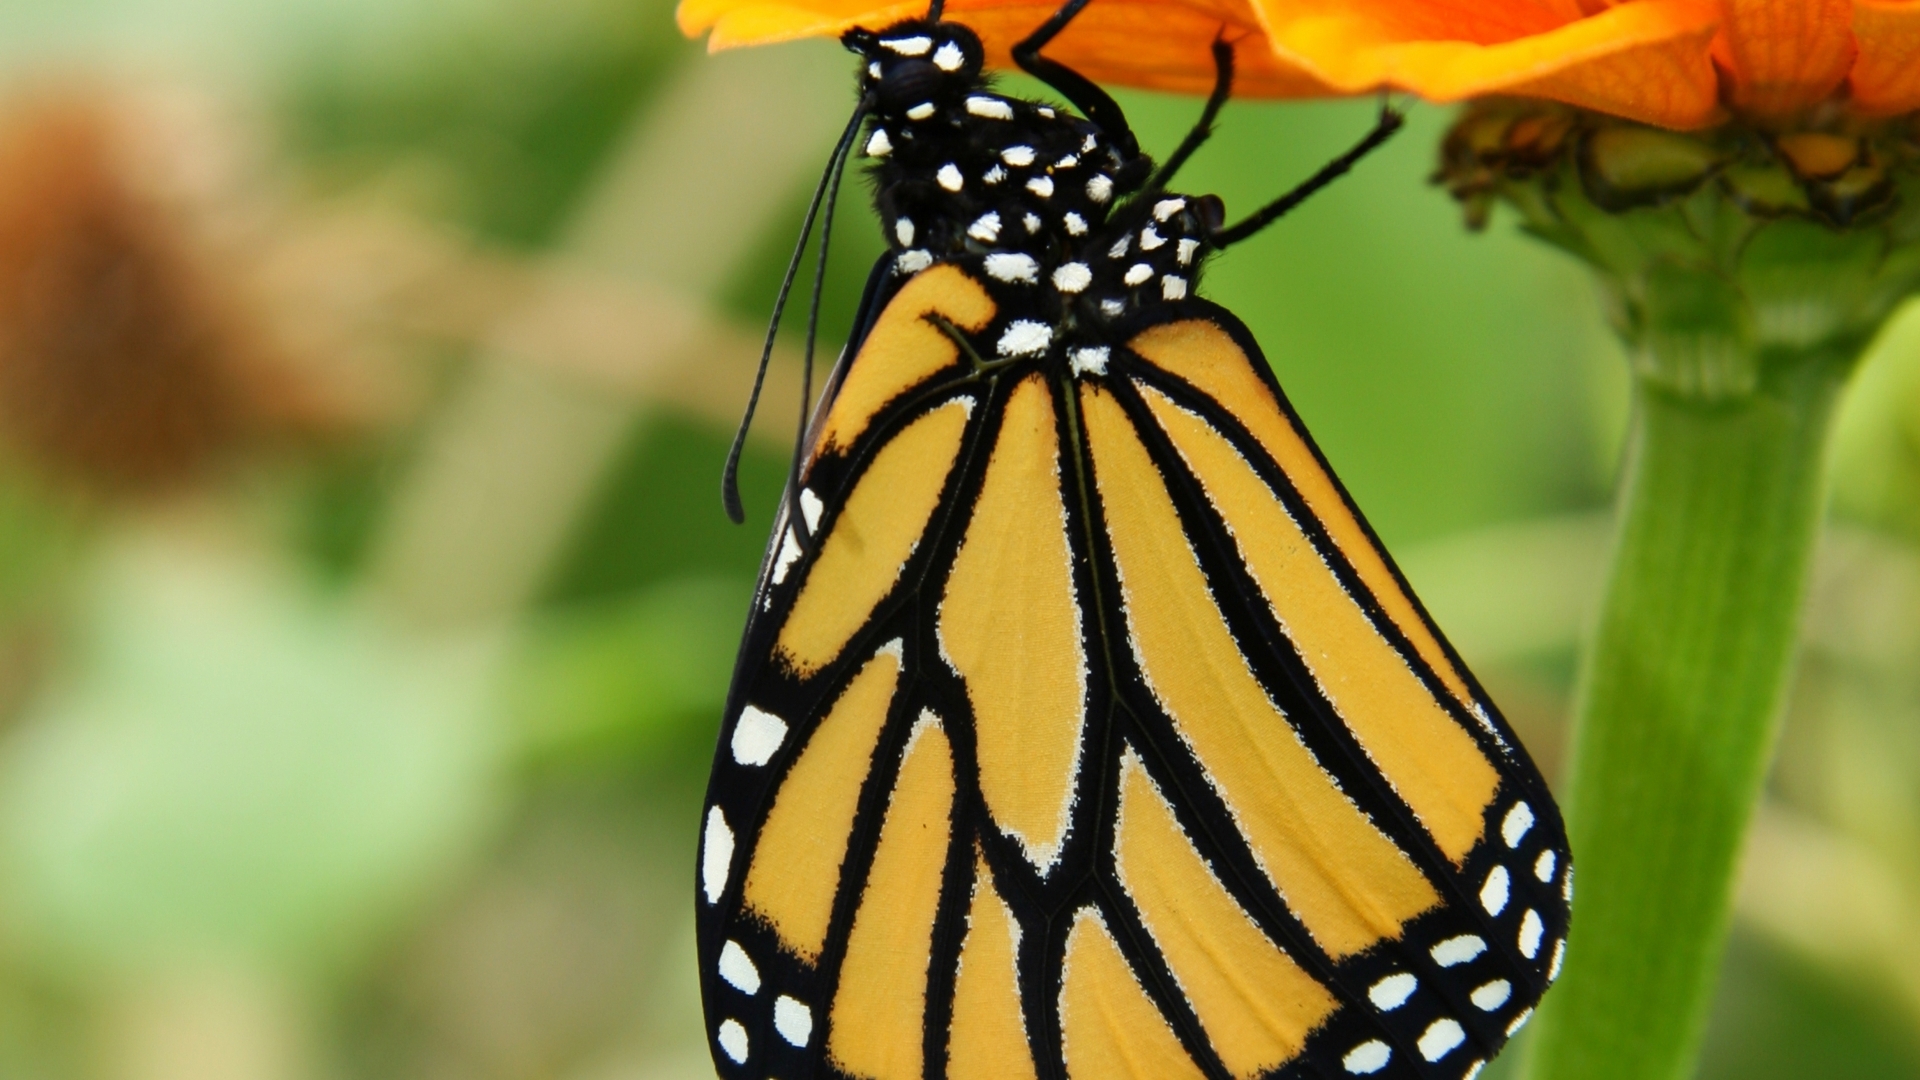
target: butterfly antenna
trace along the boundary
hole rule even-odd
[[[829,170],[824,212],[820,222],[820,235],[814,280],[810,301],[804,350],[800,408],[786,491],[788,498],[795,500],[796,508],[800,490],[800,472],[809,425],[812,391],[811,380],[834,213],[845,163],[850,154],[851,138],[856,129],[851,128],[836,150],[835,160]],[[811,546],[811,530],[802,507],[800,513],[790,516],[799,546],[805,551]]]
[[[777,295],[749,400],[727,456],[723,472],[722,492],[723,504],[728,517],[735,524],[743,524],[745,517],[738,487],[738,470],[746,439],[760,398],[782,316],[822,203],[830,189],[837,192],[839,174],[850,146],[869,109],[869,102],[863,99],[856,107],[830,158],[810,201],[797,242]],[[816,281],[814,305],[817,312],[819,286]],[[809,330],[809,355],[813,332]]]

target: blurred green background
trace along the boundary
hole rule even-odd
[[[797,406],[797,366],[787,342],[743,473],[750,525],[727,526],[716,498],[719,467],[800,209],[851,99],[847,58],[824,42],[711,58],[679,37],[662,0],[8,0],[0,5],[0,904],[0,1077],[39,1080],[669,1080],[710,1076],[692,969],[693,826],[734,649]],[[1426,178],[1446,112],[1418,107],[1409,131],[1356,174],[1211,269],[1206,290],[1246,319],[1341,475],[1551,776],[1558,772],[1573,663],[1606,552],[1608,494],[1626,414],[1624,371],[1580,271],[1500,222],[1476,237]],[[1751,848],[1704,1077],[1920,1078],[1920,311],[1889,331],[1853,392],[1835,465],[1836,514],[1823,548],[1788,733]],[[1183,183],[1247,209],[1301,178],[1368,127],[1372,104],[1235,104]],[[827,334],[841,336],[880,239],[851,185],[827,292]],[[1147,144],[1170,147],[1197,110],[1193,100],[1123,96]]]

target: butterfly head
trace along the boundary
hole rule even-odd
[[[843,43],[866,60],[861,77],[861,91],[880,118],[910,118],[916,113],[934,111],[959,100],[966,92],[981,86],[984,50],[976,34],[958,23],[915,20],[900,23],[879,32],[856,29],[843,36]]]

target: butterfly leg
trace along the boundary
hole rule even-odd
[[[1215,248],[1224,248],[1251,236],[1287,213],[1352,168],[1355,164],[1387,141],[1404,125],[1404,115],[1392,108],[1383,97],[1380,114],[1374,128],[1358,143],[1322,168],[1306,181],[1241,221],[1214,233],[1212,243]]]
[[[1212,47],[1216,70],[1215,86],[1199,119],[1176,150],[1168,157],[1148,182],[1144,190],[1150,194],[1163,190],[1177,172],[1210,136],[1220,111],[1230,96],[1234,75],[1234,58],[1233,45],[1217,37]]]
[[[1089,5],[1092,0],[1067,0],[1049,19],[1012,49],[1012,55],[1021,68],[1046,83],[1064,96],[1085,116],[1103,129],[1107,136],[1126,158],[1131,159],[1139,155],[1138,143],[1118,103],[1094,82],[1063,64],[1040,55],[1040,51]]]

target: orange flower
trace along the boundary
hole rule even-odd
[[[1200,92],[1212,83],[1209,44],[1219,32],[1238,44],[1238,94],[1265,97],[1308,97],[1396,88],[1442,102],[1494,94],[1543,97],[1673,128],[1700,128],[1723,117],[1722,104],[1764,121],[1784,118],[1839,93],[1861,112],[1878,116],[1920,109],[1920,0],[1573,0],[1095,0],[1048,52],[1101,82]],[[712,49],[839,33],[854,26],[876,28],[927,12],[925,0],[680,0],[679,24],[690,36],[709,31]],[[1056,6],[1032,0],[950,0],[945,13],[977,30],[988,45],[990,62],[1007,67],[1009,48]]]

